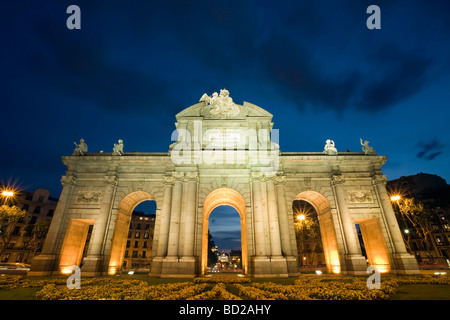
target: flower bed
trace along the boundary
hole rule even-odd
[[[301,277],[295,280],[293,284],[278,284],[270,282],[253,282],[248,278],[224,277],[196,278],[192,281],[149,285],[146,281],[129,279],[107,278],[90,278],[82,279],[81,289],[68,289],[66,285],[67,279],[55,278],[40,280],[18,276],[0,276],[0,290],[35,287],[42,289],[37,292],[36,297],[43,300],[101,300],[105,299],[122,300],[207,300],[217,299],[234,300],[240,299],[259,300],[384,300],[389,299],[391,295],[395,293],[399,285],[417,284],[450,285],[450,276],[391,276],[387,275],[381,277],[381,288],[371,290],[367,289],[367,277],[334,276],[314,277]],[[227,291],[227,286],[231,291]]]
[[[206,277],[194,278],[194,282],[197,283],[222,283],[226,284],[235,283],[251,283],[251,279],[249,278],[242,277],[224,276],[215,276],[213,277]]]
[[[226,287],[224,283],[218,283],[210,290],[189,298],[186,300],[207,300],[218,299],[220,298],[226,300],[242,300],[241,298],[227,291]]]

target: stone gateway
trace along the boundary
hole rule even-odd
[[[176,130],[172,136],[174,142],[166,153],[126,153],[126,140],[114,145],[114,152],[87,153],[77,151],[71,156],[61,157],[68,170],[61,180],[63,189],[41,254],[34,258],[29,275],[48,275],[72,272],[69,266],[80,265],[89,229],[93,228],[88,248],[81,267],[82,276],[113,275],[121,272],[131,215],[137,205],[146,200],[154,200],[157,205],[150,275],[156,277],[193,277],[205,274],[207,269],[209,216],[214,208],[223,205],[233,206],[240,215],[243,271],[249,277],[285,277],[298,275],[299,269],[292,203],[298,199],[310,203],[317,211],[327,269],[334,273],[365,275],[369,264],[377,267],[381,272],[404,273],[419,273],[415,258],[407,252],[385,187],[386,179],[381,169],[387,158],[372,152],[338,152],[333,142],[333,152],[281,152],[277,140],[277,130],[273,129],[272,115],[258,106],[245,102],[241,105],[235,104],[225,88],[219,94],[203,95],[198,103],[176,114]],[[362,255],[355,224],[360,226],[368,260]]]

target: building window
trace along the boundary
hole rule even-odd
[[[35,224],[37,219],[37,217],[36,216],[32,216],[29,223],[31,224]]]
[[[29,207],[29,204],[23,204],[22,209],[23,210],[24,210],[28,211]]]
[[[127,250],[125,250],[125,256],[123,257],[128,258],[129,251]]]
[[[141,224],[137,224],[136,229],[136,230],[140,230],[141,226]]]
[[[135,238],[140,238],[140,232],[136,232],[135,234]]]
[[[143,244],[143,248],[147,248],[147,241],[144,241]]]
[[[448,223],[444,223],[446,224],[443,224],[443,227],[445,231],[450,231],[450,227]]]
[[[131,238],[132,233],[131,229],[128,233],[128,238]]]
[[[7,248],[9,249],[13,249],[15,245],[16,244],[12,242],[8,244]]]
[[[21,253],[20,253],[17,255],[16,262],[22,262],[22,258],[23,254]]]
[[[13,236],[18,236],[20,232],[20,226],[15,226],[12,233]]]
[[[146,251],[142,251],[142,258],[146,258]]]
[[[443,245],[443,242],[441,237],[440,236],[436,236],[435,239],[436,239],[436,243],[439,245]]]
[[[2,258],[2,262],[8,262],[10,254],[9,253],[5,253]]]
[[[137,242],[136,240],[134,243],[134,248],[138,248],[139,244],[138,240]]]
[[[54,209],[49,209],[48,213],[47,214],[48,217],[53,217],[54,213]]]
[[[43,196],[39,196],[38,198],[38,202],[43,202],[44,198]]]
[[[126,247],[129,248],[130,246],[130,242],[131,241],[127,240]]]
[[[146,232],[144,233],[144,237],[142,238],[147,239],[149,238],[149,234],[150,233]]]
[[[133,251],[132,254],[132,258],[137,258],[138,252],[139,251]]]
[[[36,206],[33,212],[34,213],[40,213],[40,206]]]

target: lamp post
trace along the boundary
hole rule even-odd
[[[302,264],[302,266],[304,266],[306,262],[306,257],[305,238],[304,221],[306,217],[304,214],[300,214],[297,216],[297,220],[300,221],[302,229],[301,228],[302,236],[302,245],[303,249],[302,250],[302,254],[303,256],[301,260]]]

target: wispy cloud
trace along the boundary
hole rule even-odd
[[[432,160],[434,159],[441,154],[442,154],[444,146],[439,140],[437,137],[433,137],[431,140],[427,141],[420,141],[417,143],[417,147],[421,150],[417,153],[416,157],[420,159],[428,160]]]

